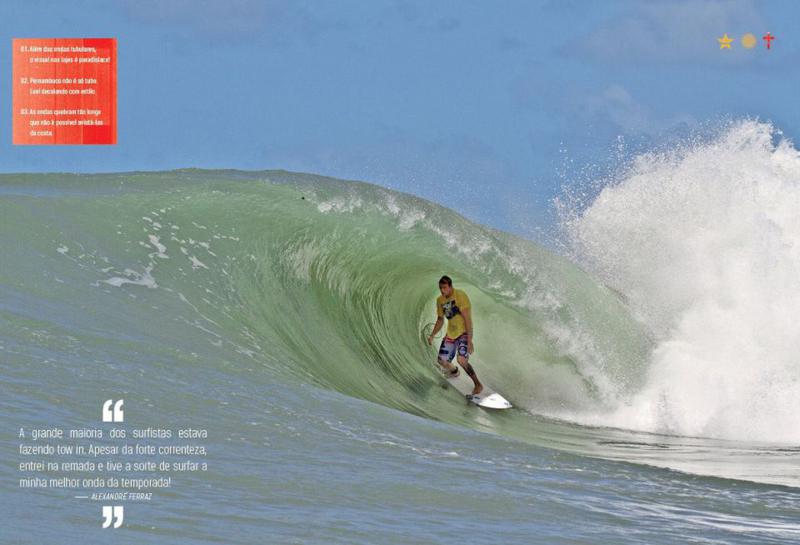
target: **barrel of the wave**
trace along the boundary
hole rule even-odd
[[[484,387],[480,394],[473,395],[471,381],[460,372],[453,375],[444,371],[439,365],[432,361],[432,364],[445,381],[448,384],[464,396],[468,402],[487,409],[508,409],[514,407],[511,403],[484,382]],[[428,323],[421,329],[421,338],[422,343],[430,335],[434,327],[434,323]]]

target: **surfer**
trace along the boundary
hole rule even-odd
[[[438,363],[448,373],[452,376],[457,376],[459,371],[458,367],[452,364],[453,356],[457,354],[457,360],[475,384],[471,395],[477,395],[484,389],[468,359],[470,354],[474,351],[473,342],[473,329],[470,300],[465,292],[452,286],[452,280],[449,276],[445,275],[440,278],[438,285],[441,295],[436,299],[437,313],[437,320],[431,333],[426,340],[430,346],[435,335],[442,328],[444,316],[448,319],[447,332],[440,345],[438,356]]]

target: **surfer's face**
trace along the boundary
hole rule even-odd
[[[451,285],[445,284],[440,284],[439,287],[440,291],[443,296],[448,297],[451,295],[453,289]]]

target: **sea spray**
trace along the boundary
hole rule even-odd
[[[574,416],[584,422],[683,435],[796,443],[800,441],[800,416],[796,410],[800,394],[800,329],[797,314],[800,304],[800,155],[791,142],[777,133],[769,123],[743,121],[731,124],[712,137],[663,152],[642,154],[616,175],[587,207],[562,210],[563,226],[580,261],[607,284],[624,295],[637,318],[649,328],[656,342],[648,364],[647,384],[633,396],[621,398],[613,412]]]

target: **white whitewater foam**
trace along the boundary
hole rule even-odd
[[[656,343],[649,365],[646,386],[632,398],[619,400],[617,409],[609,414],[572,415],[588,423],[698,436],[800,444],[800,161],[800,155],[789,140],[779,136],[770,124],[747,120],[730,126],[712,141],[691,144],[672,152],[641,155],[585,209],[562,220],[578,257],[603,281],[626,296],[636,315],[652,330]]]

